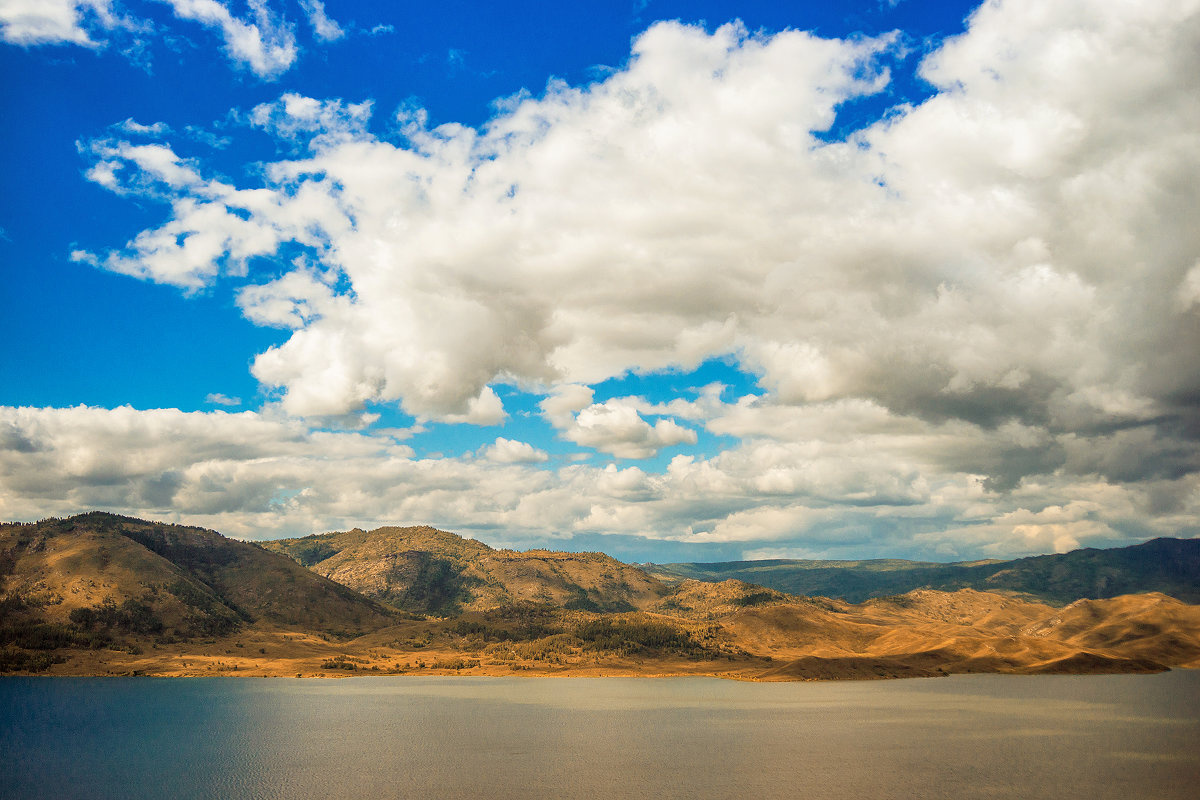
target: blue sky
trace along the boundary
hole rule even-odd
[[[0,158],[0,518],[31,519],[97,508],[199,524],[254,539],[358,526],[430,523],[504,546],[605,550],[628,560],[899,556],[941,560],[1026,554],[1200,534],[1200,237],[1192,221],[1198,193],[1197,3],[1154,7],[1073,0],[1048,9],[1031,1],[961,2],[529,4],[56,0],[0,0]]]

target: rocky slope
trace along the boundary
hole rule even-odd
[[[48,520],[31,525],[0,524],[0,645],[61,642],[99,648],[126,641],[172,641],[228,635],[251,626],[268,626],[336,636],[354,636],[394,623],[396,613],[277,554],[203,529],[154,523],[102,513],[93,513],[62,520]]]
[[[1055,606],[1008,593],[963,589],[951,592],[924,589],[856,604],[822,597],[800,597],[738,580],[663,582],[603,555],[503,551],[432,528],[387,528],[284,540],[265,547],[227,539],[212,531],[97,514],[29,525],[0,525],[0,671],[55,674],[262,675],[339,675],[369,673],[636,675],[716,675],[756,680],[933,676],[959,672],[1142,672],[1200,665],[1200,608],[1157,592]],[[385,603],[429,614],[406,613]]]
[[[360,529],[262,543],[266,548],[289,556],[312,570],[372,598],[411,612],[444,615],[485,610],[520,601],[545,603],[570,609],[600,612],[631,611],[657,601],[670,590],[661,582],[641,570],[599,553],[571,553],[537,550],[523,552],[496,550],[480,542],[428,527],[386,527],[367,532]]]

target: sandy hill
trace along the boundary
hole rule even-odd
[[[426,526],[416,527],[385,527],[370,531],[358,529],[262,543],[265,548],[287,555],[316,572],[365,595],[407,611],[426,614],[447,615],[469,610],[485,610],[520,601],[545,603],[570,609],[600,612],[627,611],[653,603],[669,591],[666,586],[641,570],[599,553],[569,553],[540,550],[522,552],[496,550],[480,542]]]

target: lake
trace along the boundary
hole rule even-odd
[[[1155,676],[961,676],[893,681],[753,684],[703,678],[639,679],[418,677],[311,679],[0,678],[0,796],[18,798],[592,798],[1023,798],[1194,798],[1200,790],[1200,671],[1175,671]]]

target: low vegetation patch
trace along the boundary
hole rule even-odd
[[[628,654],[650,651],[679,650],[691,650],[697,647],[686,632],[666,623],[654,621],[615,620],[602,618],[586,622],[575,629],[574,633],[587,649],[612,651]]]
[[[533,641],[562,633],[564,629],[551,614],[542,615],[539,610],[533,610],[526,608],[503,608],[485,614],[482,619],[472,618],[460,618],[449,630],[454,634],[486,643],[501,642]]]
[[[35,652],[31,653],[14,647],[0,648],[0,673],[17,671],[40,672],[47,670],[52,665],[56,663],[62,663],[66,660],[61,656],[45,652]]]
[[[602,601],[591,598],[586,592],[580,591],[563,605],[566,610],[577,610],[595,613],[622,613],[634,611],[636,607],[624,600]]]
[[[94,629],[117,629],[127,633],[144,634],[158,634],[165,628],[163,622],[149,605],[131,598],[127,600],[119,606],[110,598],[106,598],[100,605],[73,609],[69,614],[70,621],[84,631],[90,631]]]
[[[436,660],[429,666],[433,669],[461,670],[467,668],[478,667],[480,663],[479,659],[461,658],[456,658],[445,660]]]
[[[8,623],[0,629],[0,646],[13,646],[29,650],[52,650],[68,647],[88,647],[92,640],[72,627],[38,620],[25,620]]]
[[[391,572],[388,579],[395,588],[389,588],[386,594],[387,601],[408,612],[444,616],[451,616],[460,613],[462,603],[470,599],[470,587],[479,583],[477,579],[464,575],[462,566],[449,559],[437,557],[430,553],[414,551],[404,553]]]
[[[503,642],[490,645],[484,651],[486,655],[498,662],[535,661],[551,664],[567,664],[580,650],[577,639],[569,634],[559,634],[530,641],[517,641]]]
[[[780,596],[776,593],[768,591],[761,591],[747,594],[732,601],[733,605],[748,607],[764,605],[778,600]]]
[[[292,548],[288,552],[297,562],[306,567],[311,567],[336,554],[338,550],[323,542],[310,542]]]
[[[166,586],[165,589],[191,610],[187,617],[187,623],[192,635],[214,637],[229,634],[241,627],[244,617],[235,616],[236,612],[230,610],[218,597],[205,587],[198,586],[193,582],[180,579]]]
[[[337,669],[351,671],[358,670],[360,665],[366,662],[362,659],[355,658],[345,655],[339,655],[330,659],[324,660],[321,665],[321,669]]]

